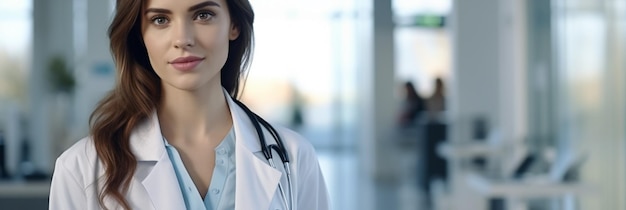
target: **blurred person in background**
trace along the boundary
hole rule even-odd
[[[403,99],[401,103],[396,121],[398,130],[396,140],[400,149],[407,149],[413,152],[421,150],[421,127],[423,127],[422,117],[425,111],[425,101],[418,93],[413,83],[408,81],[402,85],[401,92]]]
[[[429,121],[443,121],[445,108],[445,88],[443,80],[441,78],[437,78],[435,81],[435,89],[432,95],[427,99],[426,104],[427,112],[428,110]]]
[[[437,184],[444,184],[447,180],[447,161],[437,153],[437,147],[447,140],[447,123],[445,119],[445,88],[443,80],[440,78],[435,78],[435,89],[432,95],[427,99],[426,104],[428,115],[424,131],[425,141],[425,174],[422,180],[422,187],[429,198],[431,195],[432,185]],[[432,200],[429,200],[428,206],[432,206]]]
[[[158,0],[132,1],[118,0],[115,17],[109,29],[111,47],[118,73],[117,85],[92,113],[90,136],[82,139],[64,152],[56,162],[50,193],[49,208],[53,210],[84,209],[287,209],[329,209],[327,191],[314,150],[310,143],[291,130],[276,126],[275,130],[262,119],[251,112],[237,100],[241,78],[249,63],[252,47],[254,14],[248,0]],[[289,157],[291,161],[283,167],[280,161]],[[277,164],[268,157],[268,153],[278,159]]]
[[[421,97],[415,87],[414,83],[407,81],[402,86],[403,99],[398,116],[397,121],[399,131],[397,133],[400,135],[398,136],[399,144],[397,150],[398,159],[404,163],[403,168],[406,168],[402,175],[402,180],[417,184],[418,193],[424,195],[425,186],[424,188],[421,183],[424,178],[425,153],[423,133],[424,121],[424,117],[426,113],[426,103],[425,99]]]
[[[412,82],[406,81],[403,86],[404,99],[402,103],[399,114],[398,119],[398,123],[400,127],[406,127],[411,126],[419,119],[421,115],[425,110],[425,102],[423,98],[418,94]]]
[[[298,89],[296,85],[292,84],[290,85],[291,89],[291,96],[290,107],[291,111],[290,122],[290,128],[296,131],[300,131],[304,125],[305,123],[304,112],[304,108],[305,104],[304,99],[301,93]]]

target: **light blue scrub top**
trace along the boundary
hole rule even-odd
[[[192,210],[198,210],[202,209],[211,210],[234,210],[235,202],[235,138],[234,129],[231,129],[225,138],[215,149],[216,162],[209,188],[203,201],[199,192],[185,167],[181,158],[175,147],[169,144],[167,140],[163,138],[167,152],[175,170],[178,181],[187,209]]]

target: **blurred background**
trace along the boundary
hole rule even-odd
[[[626,210],[626,87],[625,82],[626,0],[250,0],[256,13],[255,27],[256,47],[243,98],[251,108],[270,121],[288,126],[303,134],[315,147],[329,188],[333,209],[492,210],[558,210]],[[109,51],[106,30],[111,20],[115,0],[0,0],[0,209],[47,209],[49,183],[55,160],[60,153],[88,133],[88,118],[96,103],[114,86],[116,72]]]

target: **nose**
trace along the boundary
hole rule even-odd
[[[187,48],[193,47],[195,45],[194,40],[195,40],[193,36],[193,30],[189,23],[185,23],[184,22],[176,25],[178,25],[178,27],[174,27],[174,35],[173,46],[178,49]]]

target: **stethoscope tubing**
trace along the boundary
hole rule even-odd
[[[285,207],[291,210],[296,210],[295,205],[293,188],[291,180],[290,161],[287,152],[280,136],[273,126],[256,114],[252,112],[249,108],[239,101],[235,99],[232,100],[241,107],[252,122],[252,123],[259,138],[260,143],[262,152],[271,167],[277,169],[276,165],[274,164],[272,150],[276,152],[281,160],[283,164],[285,170],[286,178],[290,196],[289,197],[290,202],[287,202],[287,197],[285,194],[285,190],[280,182],[278,186],[282,197],[283,203]],[[261,126],[265,127],[272,136],[277,143],[268,145],[263,134]]]

